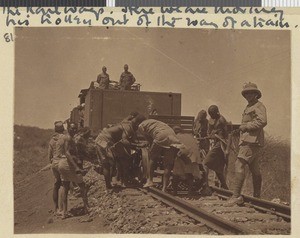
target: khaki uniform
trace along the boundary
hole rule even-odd
[[[238,157],[244,160],[251,164],[256,158],[259,152],[259,148],[264,145],[264,133],[263,129],[267,124],[266,107],[259,101],[253,105],[248,105],[245,109],[242,118],[242,125],[246,125],[247,131],[245,132],[240,132],[239,150]]]
[[[249,105],[246,107],[242,116],[242,124],[246,125],[247,129],[247,132],[241,132],[240,137],[240,145],[243,144],[254,144],[259,146],[263,146],[264,144],[264,133],[263,129],[267,124],[267,120],[266,109],[264,105],[260,102],[259,101],[255,104],[250,106]]]
[[[181,151],[185,156],[189,159],[188,162],[184,163],[183,160],[177,157],[175,160],[173,171],[173,174],[182,177],[186,174],[192,174],[194,178],[202,179],[202,175],[200,171],[199,166],[202,162],[203,158],[200,156],[200,152],[198,148],[197,140],[190,134],[182,133],[178,133],[177,137],[184,145]]]
[[[109,78],[109,74],[105,73],[102,72],[102,73],[98,75],[97,80],[97,81],[99,84],[99,88],[102,89],[109,89],[109,84],[110,80]]]
[[[125,71],[121,74],[120,79],[120,85],[122,90],[130,90],[131,88],[131,86],[136,80],[132,73],[128,71]]]
[[[131,141],[135,134],[131,122],[123,122],[121,123],[116,125],[110,128],[106,128],[101,131],[97,137],[95,141],[96,144],[98,148],[101,153],[100,159],[102,163],[107,163],[111,165],[114,165],[116,157],[120,154],[118,150],[114,147],[116,146],[114,145],[121,144],[117,142],[130,141]]]
[[[176,136],[174,130],[164,123],[153,119],[147,119],[140,124],[138,129],[146,138],[152,144],[150,149],[149,154],[150,159],[155,161],[163,155],[164,157],[164,165],[173,165],[176,154],[174,149],[171,148],[171,146],[176,144],[180,144],[180,142]]]

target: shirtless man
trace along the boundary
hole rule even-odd
[[[63,188],[62,193],[62,197],[63,209],[62,218],[68,218],[67,207],[68,193],[70,186],[70,182],[77,183],[80,188],[81,195],[83,199],[84,207],[86,212],[88,212],[88,206],[86,194],[82,174],[84,174],[83,170],[79,168],[75,160],[76,152],[76,145],[72,138],[77,131],[73,128],[77,128],[75,124],[71,123],[69,129],[69,135],[64,135],[63,133],[64,131],[63,122],[59,121],[55,123],[55,133],[51,139],[49,145],[48,153],[48,157],[51,163],[52,170],[55,177],[55,184],[53,192],[53,198],[55,206],[55,211],[58,212],[58,191],[61,184]]]

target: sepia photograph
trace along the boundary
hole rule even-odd
[[[15,27],[14,69],[14,123],[13,164],[14,234],[167,234],[212,235],[291,235],[291,32],[286,30],[246,30],[163,28],[109,27]]]

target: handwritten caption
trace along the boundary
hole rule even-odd
[[[276,8],[262,8],[252,7],[248,8],[238,7],[233,8],[221,7],[208,8],[202,7],[171,7],[149,8],[135,7],[113,8],[87,7],[29,7],[25,8],[9,7],[3,7],[2,14],[4,15],[6,27],[16,27],[41,25],[46,26],[67,26],[71,25],[104,26],[124,26],[128,25],[132,26],[151,27],[168,27],[172,28],[177,27],[211,28],[216,29],[222,28],[231,29],[240,29],[255,28],[259,29],[268,28],[277,28],[284,29],[297,28],[298,25],[291,26],[289,22],[285,20],[284,11]],[[13,42],[13,35],[10,33],[5,33],[4,38],[6,42]]]

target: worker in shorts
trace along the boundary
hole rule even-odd
[[[261,148],[264,144],[264,132],[263,128],[267,125],[267,118],[266,109],[262,102],[258,100],[262,95],[256,84],[250,82],[245,84],[242,91],[242,96],[246,99],[248,103],[243,113],[242,118],[242,122],[240,128],[240,133],[239,148],[238,157],[235,163],[235,177],[233,185],[233,196],[229,200],[226,205],[231,206],[236,204],[239,205],[243,204],[243,197],[241,196],[241,192],[246,175],[245,171],[247,164],[252,174],[253,186],[253,196],[259,198],[261,194],[261,190],[262,178],[259,165],[259,156]]]
[[[67,212],[68,197],[68,193],[70,186],[70,182],[76,183],[80,188],[81,195],[83,199],[84,206],[85,212],[88,212],[88,206],[85,188],[85,183],[84,185],[82,174],[84,174],[83,170],[79,168],[74,158],[75,156],[70,154],[76,154],[76,146],[73,140],[72,136],[74,136],[77,131],[73,129],[76,128],[75,124],[70,124],[69,129],[69,135],[64,135],[63,133],[64,131],[63,122],[59,121],[55,123],[55,130],[56,134],[51,138],[49,146],[49,158],[52,163],[52,170],[55,177],[56,181],[53,193],[53,198],[55,205],[55,210],[58,211],[58,191],[61,184],[63,188],[62,191],[62,201],[63,207],[62,218],[66,218],[70,215]]]
[[[129,121],[124,121],[109,128],[105,128],[100,132],[95,141],[96,142],[97,154],[100,166],[100,170],[103,174],[105,179],[106,189],[109,191],[112,187],[111,182],[116,164],[116,159],[120,157],[119,152],[119,147],[124,146],[130,146],[132,143],[132,141],[135,137],[135,132],[138,128],[138,123],[146,118],[142,115],[138,115]],[[122,173],[122,183],[124,183],[126,179],[126,171],[122,169],[127,165],[122,166],[121,164],[122,168],[118,171]],[[119,163],[126,162],[126,158],[119,158],[125,160]]]
[[[139,125],[139,131],[145,138],[150,144],[149,158],[150,156],[149,168],[147,168],[147,181],[144,187],[149,187],[153,186],[154,168],[154,163],[156,162],[163,156],[164,171],[163,186],[162,191],[166,191],[167,186],[168,186],[172,168],[173,168],[176,155],[178,151],[178,148],[181,144],[172,128],[166,124],[160,121],[152,119],[148,119],[143,121]]]
[[[188,186],[188,194],[191,195],[197,190],[198,190],[202,187],[203,177],[203,173],[200,169],[202,166],[202,162],[203,158],[200,156],[200,152],[198,148],[197,140],[193,136],[193,135],[189,133],[185,133],[180,126],[174,126],[173,129],[176,134],[176,137],[181,141],[182,145],[179,149],[174,163],[172,184],[174,195],[177,195],[178,185],[181,180],[185,180]]]
[[[207,155],[203,162],[203,166],[206,172],[206,186],[204,191],[209,194],[208,190],[208,177],[209,169],[213,170],[216,174],[220,182],[222,188],[228,189],[228,187],[225,179],[224,170],[226,164],[227,164],[225,152],[225,146],[222,140],[224,141],[228,138],[227,127],[227,122],[225,118],[221,115],[217,106],[215,105],[211,105],[208,110],[210,116],[208,128],[208,136],[212,142],[212,145]]]
[[[58,165],[61,158],[65,157],[64,148],[64,139],[65,141],[64,128],[62,121],[58,121],[54,123],[55,127],[54,129],[55,133],[54,134],[50,140],[48,150],[48,158],[51,165],[51,169],[54,176],[55,181],[54,184],[53,193],[54,211],[56,215],[60,215],[59,206],[59,190],[62,184],[61,179],[61,177],[58,169]]]

